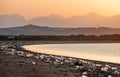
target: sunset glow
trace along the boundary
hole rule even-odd
[[[64,17],[68,17],[76,15],[85,15],[92,12],[102,15],[109,16],[116,15],[120,14],[120,0],[1,0],[0,3],[0,15],[7,14],[18,14],[23,16],[27,19],[29,19],[40,16],[44,16],[49,15],[53,13],[60,15]]]

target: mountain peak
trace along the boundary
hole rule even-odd
[[[49,17],[58,18],[62,18],[62,16],[60,16],[54,13],[53,12],[50,16],[49,14]]]
[[[36,29],[43,28],[50,28],[46,26],[40,26],[32,24],[30,24],[22,26],[25,28],[33,28],[31,29],[38,28]]]
[[[39,26],[31,24],[27,24],[29,25],[24,25],[24,27],[39,27]]]

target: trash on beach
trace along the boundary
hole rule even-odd
[[[40,57],[36,56],[34,57],[37,59]]]
[[[55,59],[56,62],[60,62],[60,60],[59,59]]]
[[[41,60],[42,59],[45,58],[45,55],[40,55]]]
[[[78,66],[82,66],[84,65],[80,62],[78,61],[74,63],[75,67],[77,64]]]
[[[23,54],[25,53],[21,51],[17,51],[17,55],[22,56],[26,56]]]
[[[82,69],[83,66],[82,63],[81,63],[78,61],[74,63],[75,67],[75,69],[76,69],[79,70],[77,69]]]
[[[76,70],[80,69],[80,66],[76,65],[75,68]]]
[[[63,67],[68,67],[64,69],[70,69],[71,72],[75,73],[79,72],[78,71],[80,72],[80,76],[79,77],[89,77],[89,76],[90,74],[93,75],[93,74],[98,76],[95,77],[120,77],[120,67],[116,65],[102,62],[97,62],[86,60],[76,58],[61,56],[54,55],[40,54],[37,53],[37,54],[33,52],[30,52],[22,50],[13,49],[12,47],[8,48],[10,45],[13,46],[15,46],[10,43],[7,44],[9,45],[5,44],[1,45],[0,47],[0,51],[1,53],[5,53],[5,55],[8,54],[7,56],[11,56],[9,55],[15,56],[15,59],[18,55],[19,57],[17,58],[21,58],[22,56],[22,59],[17,60],[17,62],[16,63],[21,66],[27,65],[24,63],[28,63],[26,62],[26,58],[33,66],[44,65],[45,62],[45,66],[51,64],[49,65],[53,65],[54,66],[55,64],[55,68],[59,68],[57,67],[61,68],[61,65],[63,70]],[[72,75],[70,76],[68,77],[75,77]],[[39,62],[43,62],[44,63],[39,63]],[[92,76],[90,76],[90,77],[94,77]],[[31,60],[32,58],[32,62]],[[8,62],[7,60],[6,62]],[[74,68],[73,66],[74,64]],[[65,65],[62,65],[63,64]],[[76,71],[77,69],[77,72]],[[82,73],[82,76],[81,75]]]
[[[61,66],[63,63],[64,62],[60,62]]]
[[[58,62],[54,61],[53,64],[56,65],[61,65],[61,62]]]
[[[36,62],[32,62],[33,65],[36,65]]]
[[[111,66],[106,64],[105,67],[111,68]]]
[[[30,53],[29,53],[25,55],[28,57],[32,57],[34,55]]]
[[[105,66],[106,67],[102,67],[101,70],[104,71],[108,71],[109,68]]]
[[[83,75],[81,76],[83,77],[87,77],[89,76]]]
[[[52,62],[50,58],[48,58],[46,62],[49,63],[51,63]]]
[[[116,70],[115,70],[114,74],[120,74],[120,71]]]
[[[108,75],[108,77],[113,77],[110,75]]]
[[[65,60],[65,63],[69,63],[69,60]]]
[[[81,74],[86,75],[87,75],[87,72],[86,71]]]
[[[101,64],[93,64],[93,66],[101,67],[103,65]]]
[[[115,67],[111,67],[112,70],[117,70],[117,68]]]

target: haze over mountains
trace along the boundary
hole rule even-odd
[[[21,26],[26,24],[27,21],[24,19],[24,17],[14,14],[12,15],[1,15],[0,18],[0,28],[13,27]]]
[[[32,24],[40,26],[58,27],[66,27],[70,28],[71,26],[71,28],[76,27],[98,27],[96,26],[101,27],[115,27],[120,28],[120,15],[115,15],[111,17],[101,16],[94,13],[90,13],[90,14],[82,16],[73,16],[68,18],[64,18],[61,16],[54,14],[52,14],[49,16],[40,17],[34,18],[28,21],[23,17],[15,14],[11,15],[1,15],[0,18],[0,28],[16,27],[25,25],[26,24]]]

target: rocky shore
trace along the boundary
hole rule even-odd
[[[120,64],[108,63],[104,62],[94,61],[82,59],[70,57],[54,55],[48,54],[36,53],[25,50],[20,47],[20,46],[28,44],[28,42],[0,42],[0,77],[120,77]],[[75,65],[76,62],[80,62],[82,64],[81,67],[82,68],[77,68]]]

